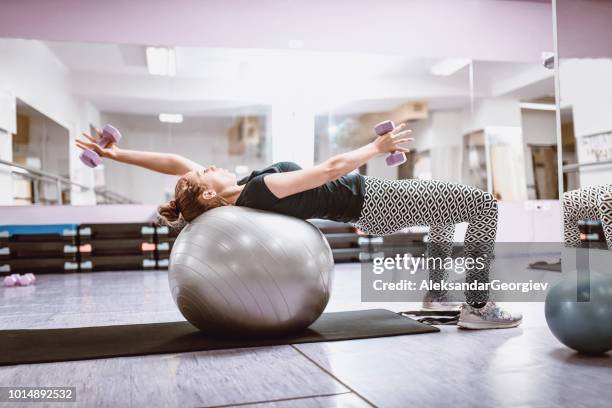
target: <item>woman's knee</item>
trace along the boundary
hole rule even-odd
[[[480,190],[477,190],[477,198],[469,210],[469,216],[466,221],[475,228],[479,228],[483,226],[487,226],[486,228],[497,224],[498,214],[498,209],[497,200],[494,195],[488,192]]]
[[[497,200],[493,194],[489,192],[483,191],[481,191],[481,195],[482,195],[481,199],[482,203],[481,208],[484,211],[489,211],[494,212],[496,215],[498,210],[498,205]]]

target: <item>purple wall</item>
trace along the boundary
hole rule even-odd
[[[463,56],[486,60],[539,61],[541,51],[552,51],[552,7],[550,2],[473,0],[311,0],[297,1],[275,0],[225,0],[221,1],[189,0],[158,0],[136,1],[116,0],[94,1],[70,0],[2,0],[0,4],[0,37],[8,37],[50,40],[215,47],[264,48],[286,48],[289,39],[301,39],[306,49],[389,53],[423,57]]]
[[[155,220],[156,206],[152,205],[106,205],[84,206],[36,206],[0,206],[0,225],[4,225],[17,224],[21,225],[44,224],[70,224],[93,223],[128,223],[147,222]]]
[[[612,58],[612,0],[557,0],[557,25],[559,57],[564,58],[599,58],[603,57]]]

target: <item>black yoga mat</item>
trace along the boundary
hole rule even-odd
[[[440,330],[384,309],[325,313],[306,330],[284,337],[249,339],[223,339],[208,337],[187,322],[176,322],[59,329],[38,329],[6,330],[0,331],[0,365],[9,365],[80,360],[115,357],[237,348],[370,338],[433,332]]]

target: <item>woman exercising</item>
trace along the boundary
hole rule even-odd
[[[463,222],[469,223],[465,239],[466,254],[475,259],[483,256],[488,260],[495,241],[497,226],[497,202],[491,194],[469,186],[431,180],[389,180],[361,175],[353,171],[369,160],[384,153],[410,151],[401,145],[414,140],[408,137],[411,132],[403,124],[361,148],[329,158],[322,163],[305,170],[291,162],[280,162],[254,172],[238,182],[235,174],[214,166],[204,167],[179,155],[119,149],[114,143],[104,149],[96,143],[97,138],[84,134],[87,140],[76,140],[81,149],[91,149],[103,157],[162,173],[180,176],[175,188],[175,199],[159,207],[159,215],[162,221],[171,226],[178,227],[213,208],[229,205],[245,206],[285,214],[303,219],[320,218],[350,223],[366,233],[376,235],[389,235],[409,226],[421,225],[430,227],[430,239],[435,256],[448,256],[452,247],[455,224]],[[523,317],[509,313],[488,299],[488,291],[467,291],[465,305],[453,302],[448,292],[431,292],[427,294],[423,303],[426,309],[444,309],[461,307],[458,326],[477,329],[516,327]],[[467,271],[466,281],[488,282],[489,260]],[[433,270],[434,280],[446,279],[446,270]]]

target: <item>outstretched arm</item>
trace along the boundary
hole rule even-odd
[[[359,167],[377,155],[388,152],[406,152],[410,150],[401,146],[401,144],[414,140],[406,137],[412,130],[403,130],[406,126],[402,124],[386,135],[378,137],[372,142],[358,149],[342,154],[334,156],[322,163],[311,168],[290,172],[270,174],[264,177],[265,184],[276,197],[282,198],[317,187],[342,176]]]
[[[202,166],[182,156],[174,154],[152,152],[121,149],[117,148],[116,156],[111,158],[117,161],[138,166],[161,173],[182,176],[190,171],[202,169]]]
[[[178,175],[180,176],[192,170],[200,170],[202,166],[182,156],[174,154],[141,151],[122,149],[113,144],[105,148],[100,147],[96,142],[96,139],[89,135],[84,133],[83,136],[87,138],[87,141],[78,139],[76,141],[77,146],[82,149],[91,149],[103,157],[127,164],[131,164],[164,174]]]

